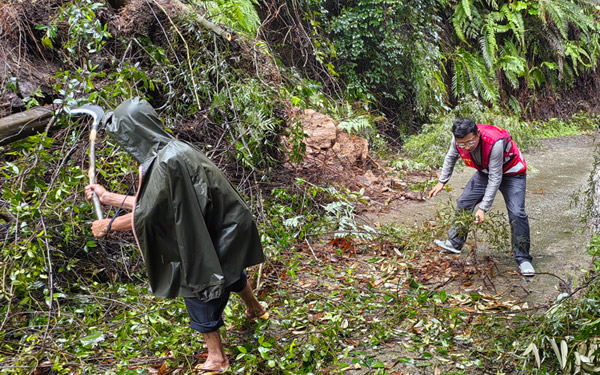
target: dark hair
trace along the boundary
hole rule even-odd
[[[476,123],[471,118],[465,117],[466,118],[461,118],[455,121],[452,127],[452,132],[456,138],[465,138],[468,134],[472,133],[476,135],[478,130]]]

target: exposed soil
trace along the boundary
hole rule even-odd
[[[600,77],[596,74],[576,78],[575,88],[568,90],[558,90],[548,87],[542,92],[534,94],[524,90],[518,94],[518,98],[527,117],[531,120],[547,120],[553,118],[567,118],[578,112],[582,112],[594,114],[600,114],[600,96],[597,94],[600,89]]]
[[[535,277],[527,278],[520,275],[510,250],[490,247],[484,235],[476,242],[471,234],[462,255],[455,255],[442,251],[428,242],[421,251],[405,261],[396,261],[396,255],[402,259],[402,244],[379,244],[379,249],[365,243],[341,239],[322,244],[310,244],[307,240],[303,257],[308,270],[312,261],[323,262],[342,275],[349,266],[355,270],[351,277],[360,285],[370,285],[373,292],[401,296],[408,292],[411,278],[433,290],[445,290],[449,297],[446,303],[476,317],[488,314],[543,313],[555,302],[560,294],[575,292],[575,283],[584,275],[581,271],[590,267],[591,258],[586,252],[589,237],[587,233],[588,224],[581,220],[586,213],[584,194],[589,188],[589,178],[593,168],[600,136],[596,134],[544,140],[542,146],[524,154],[529,166],[526,208],[529,214],[532,236],[532,254],[537,273]],[[449,184],[450,191],[428,200],[408,199],[405,191],[394,196],[378,183],[379,190],[369,190],[382,202],[372,202],[365,207],[359,218],[365,224],[374,226],[393,223],[421,231],[424,237],[433,238],[439,223],[439,211],[453,207],[465,184],[474,171],[464,168],[455,172]],[[459,351],[452,361],[433,361],[433,366],[421,367],[418,362],[424,360],[404,347],[403,330],[414,328],[398,327],[397,334],[393,332],[386,343],[374,347],[365,342],[363,337],[348,337],[350,345],[365,345],[364,357],[377,359],[393,374],[438,374],[456,370],[457,366],[472,366],[470,373],[476,374],[493,373],[516,374],[518,365],[514,358],[492,359],[481,353],[482,368],[462,361]],[[324,285],[323,280],[305,275],[297,285],[307,290],[342,290],[348,286],[339,278],[340,285]],[[481,295],[476,303],[455,298],[454,293]],[[498,196],[492,210],[506,215],[503,200]],[[348,373],[357,374],[371,374],[373,370],[356,365]],[[432,176],[418,174],[410,177],[416,181],[432,180]],[[377,321],[378,315],[362,314],[367,321]],[[398,358],[413,358],[414,363],[404,363]],[[477,245],[476,255],[472,250]]]
[[[420,275],[422,282],[433,287],[466,292],[479,291],[504,300],[527,302],[529,307],[542,307],[555,301],[559,294],[572,292],[574,282],[584,274],[580,271],[589,268],[591,258],[586,252],[588,242],[587,225],[583,220],[586,214],[585,193],[590,187],[589,180],[597,153],[596,147],[600,137],[595,134],[544,140],[542,146],[524,154],[529,167],[526,203],[526,209],[530,219],[533,263],[538,274],[534,277],[526,279],[520,275],[510,249],[491,248],[483,237],[476,242],[471,233],[462,254],[454,255],[439,250],[433,245],[425,250],[424,263],[417,265],[431,272],[432,266],[440,273]],[[451,190],[426,201],[404,200],[392,201],[386,206],[373,205],[360,216],[365,223],[394,223],[427,230],[439,220],[438,210],[454,207],[465,183],[473,175],[473,170],[465,168],[455,172],[448,185]],[[499,192],[492,210],[506,214],[503,200]],[[477,248],[475,263],[472,249],[476,244]]]

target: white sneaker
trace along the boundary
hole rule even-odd
[[[441,241],[436,239],[434,242],[436,245],[446,250],[455,254],[460,254],[461,252],[461,250],[454,248],[454,247],[450,241],[450,240]]]
[[[533,276],[535,275],[535,271],[531,263],[527,261],[525,261],[521,263],[520,262],[519,267],[521,275],[526,276]]]

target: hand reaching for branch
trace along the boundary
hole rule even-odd
[[[475,215],[475,222],[476,224],[480,224],[484,222],[485,220],[485,211],[478,209]]]
[[[438,181],[438,183],[429,193],[429,198],[431,198],[438,194],[444,187],[446,185]]]

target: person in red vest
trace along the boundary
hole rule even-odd
[[[469,180],[457,202],[457,210],[468,210],[472,213],[479,203],[478,209],[475,213],[475,222],[482,223],[485,219],[485,213],[490,209],[498,191],[503,195],[508,213],[511,230],[511,245],[521,274],[525,276],[533,276],[535,271],[531,263],[530,248],[530,231],[528,219],[525,209],[526,177],[526,162],[509,133],[505,130],[490,125],[476,124],[472,118],[460,118],[452,126],[453,139],[449,150],[445,158],[438,184],[429,193],[430,198],[438,194],[449,180],[459,157],[468,166],[478,170]],[[457,224],[450,228],[447,240],[435,240],[434,243],[444,249],[459,254],[468,234]]]

